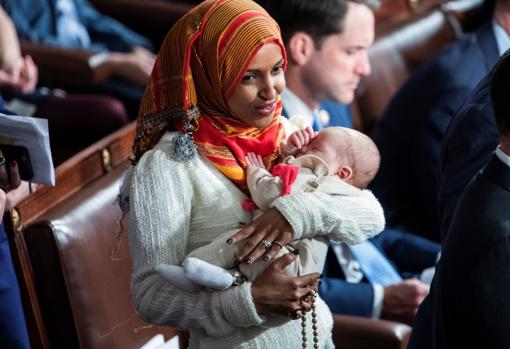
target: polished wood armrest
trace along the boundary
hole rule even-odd
[[[403,348],[408,339],[411,331],[411,327],[405,324],[391,321],[374,319],[356,316],[342,315],[335,314],[334,319],[333,340],[336,347],[350,349],[362,349],[366,348],[375,349],[398,349]]]
[[[89,51],[74,49],[65,49],[57,47],[40,44],[34,44],[26,42],[21,42],[22,55],[30,55],[38,67],[40,81],[44,84],[51,86],[62,84],[86,84],[91,85],[99,81],[100,77],[89,65],[88,60],[94,53]]]

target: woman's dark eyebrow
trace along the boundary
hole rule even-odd
[[[272,66],[275,67],[284,63],[284,59],[283,58],[281,59],[276,63]]]
[[[281,59],[272,66],[272,68],[277,67],[279,65],[283,64],[284,61],[283,58]],[[247,72],[254,73],[260,72],[260,69],[248,69]]]

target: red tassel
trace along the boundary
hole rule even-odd
[[[298,167],[294,165],[279,164],[274,167],[272,174],[275,176],[279,176],[282,181],[282,196],[290,195],[292,186],[296,179],[298,172]]]
[[[241,204],[243,209],[246,211],[250,212],[254,211],[258,208],[255,202],[250,198],[247,198],[243,200]]]

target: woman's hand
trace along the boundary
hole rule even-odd
[[[293,253],[287,253],[276,260],[253,282],[252,289],[252,295],[254,303],[259,314],[279,314],[285,316],[290,316],[293,318],[297,318],[298,311],[305,312],[309,311],[312,306],[312,297],[317,292],[320,273],[312,273],[299,277],[290,277],[283,273],[283,269],[297,258]]]
[[[277,209],[273,208],[264,213],[258,218],[246,226],[237,233],[227,240],[227,243],[234,244],[242,240],[246,239],[246,243],[239,250],[237,257],[238,263],[243,262],[250,264],[254,262],[264,254],[263,260],[268,261],[275,256],[280,248],[290,242],[293,237],[293,232],[292,228],[286,219],[281,214]]]

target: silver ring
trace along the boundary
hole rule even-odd
[[[6,159],[2,156],[0,156],[0,166],[2,166],[6,164]]]
[[[261,243],[266,250],[268,250],[272,247],[272,243],[267,240],[262,240]]]

